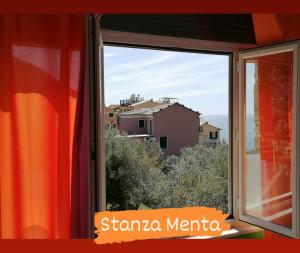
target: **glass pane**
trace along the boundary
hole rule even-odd
[[[167,208],[177,208],[191,206],[203,206],[214,207],[226,212],[231,212],[231,205],[228,205],[232,193],[228,189],[229,182],[228,175],[230,133],[229,124],[229,69],[230,59],[228,55],[201,54],[197,53],[112,46],[104,46],[105,92],[105,149],[107,209],[111,211],[120,210]],[[114,113],[113,117],[109,117],[108,113]]]
[[[245,182],[246,186],[245,191],[246,198],[245,209],[246,214],[252,216],[277,224],[290,228],[292,228],[292,183],[291,179],[292,141],[292,118],[293,56],[293,52],[286,52],[284,53],[276,54],[248,59],[246,61],[246,129],[245,144],[246,142]]]

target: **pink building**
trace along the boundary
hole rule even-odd
[[[142,137],[155,137],[160,144],[161,147],[167,155],[178,154],[181,148],[196,145],[199,141],[199,135],[198,131],[199,127],[199,117],[200,113],[192,110],[178,103],[172,104],[164,104],[156,106],[152,108],[144,108],[124,113],[119,113],[119,129],[121,133],[127,133],[129,137],[133,137],[137,138]]]

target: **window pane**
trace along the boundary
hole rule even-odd
[[[105,108],[108,112],[114,112],[114,117],[105,119],[107,123],[116,123],[116,128],[105,130],[106,197],[108,210],[149,209],[194,206],[205,206],[218,208],[226,212],[231,212],[231,203],[228,199],[228,189],[229,137],[229,56],[164,50],[105,46],[104,50]],[[210,132],[214,135],[210,139]]]
[[[160,146],[162,149],[166,149],[167,147],[167,137],[160,137]]]
[[[145,121],[143,120],[139,120],[139,128],[144,128],[144,125]]]
[[[291,174],[292,146],[292,117],[293,55],[292,51],[283,53],[254,58],[246,60],[246,135],[245,141],[246,145],[245,181],[246,185],[245,192],[246,197],[245,210],[246,214],[290,228],[292,227],[292,187]]]

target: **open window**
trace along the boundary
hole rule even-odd
[[[104,40],[104,108],[116,108],[117,129],[107,129],[105,133],[106,206],[107,210],[121,210],[167,208],[175,208],[191,206],[204,206],[217,208],[232,215],[231,146],[231,123],[230,119],[231,111],[231,74],[232,54],[227,52],[215,52],[174,48],[166,46],[162,48],[154,45],[114,43]],[[203,128],[204,135],[199,134],[199,127]]]
[[[300,216],[299,199],[299,133],[300,129],[298,116],[300,103],[298,74],[299,42],[295,42],[252,49],[239,52],[239,48],[226,44],[216,44],[218,43],[188,41],[160,36],[154,38],[150,35],[127,34],[112,33],[108,31],[103,31],[105,45],[150,49],[188,51],[200,54],[202,49],[207,53],[219,52],[220,47],[222,52],[229,57],[229,62],[228,109],[228,172],[228,212],[232,214],[231,218],[242,221],[276,232],[292,237],[299,237]],[[107,178],[105,174],[104,143],[105,142],[103,128],[100,132],[97,145],[100,146],[100,158],[97,165],[100,171],[99,191],[102,211],[107,208],[105,182]],[[216,128],[205,122],[201,122],[195,129],[201,137],[206,138],[215,145],[216,140],[209,140],[210,132],[217,133],[211,136],[222,140],[222,130]],[[104,113],[104,93],[103,44],[101,44],[100,51],[101,55],[100,62],[100,95],[98,99],[98,105],[102,114]],[[148,130],[138,134],[149,141],[149,135],[153,135],[157,128],[153,118],[147,116],[143,126]],[[132,119],[132,107],[121,107],[119,113],[125,113],[122,118],[116,114],[116,123],[117,129],[125,118]],[[167,144],[168,148],[173,145],[170,138],[166,133],[158,136],[168,136]],[[139,123],[135,121],[133,126],[138,127]],[[139,137],[134,133],[134,138]],[[239,61],[239,67],[235,66]],[[176,124],[181,123],[178,119]]]
[[[299,93],[299,42],[289,43],[247,50],[240,53],[239,61],[240,77],[240,105],[239,124],[240,134],[239,157],[240,161],[239,168],[239,219],[272,231],[292,237],[299,237],[299,182]]]

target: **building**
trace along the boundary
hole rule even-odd
[[[130,111],[134,109],[132,106],[134,104],[139,103],[144,101],[144,98],[139,95],[132,94],[128,99],[124,99],[120,100],[119,113]]]
[[[214,146],[216,146],[220,144],[220,131],[223,130],[219,128],[210,124],[207,122],[204,123],[199,125],[199,143],[202,144]]]
[[[121,100],[122,104],[120,104],[118,112],[121,113],[135,110],[143,108],[151,108],[156,106],[160,104],[159,102],[152,101],[154,100],[152,99],[148,100],[144,100],[137,102],[130,103],[126,100]],[[127,103],[124,103],[124,101],[127,101]]]
[[[105,127],[111,129],[116,128],[117,126],[117,117],[120,105],[110,105],[107,107],[105,107],[104,113],[105,123]]]
[[[132,137],[139,138],[139,136],[148,137],[154,137],[160,143],[160,147],[164,150],[167,155],[178,154],[181,148],[197,145],[199,141],[199,135],[198,131],[199,127],[199,119],[200,113],[192,110],[179,103],[175,103],[171,104],[163,104],[150,108],[143,108],[132,111],[121,113],[119,113],[119,132],[128,134],[128,137]]]
[[[153,101],[153,99],[149,99],[151,100],[145,100],[140,102],[134,103],[131,105],[132,110],[135,110],[143,108],[150,108],[160,105],[160,103],[158,102]]]
[[[151,108],[159,105],[160,103],[161,102],[156,102],[152,99],[146,100],[138,95],[139,96],[135,96],[133,95],[128,99],[120,100],[120,105],[116,104],[110,105],[107,107],[105,107],[105,124],[106,128],[112,129],[114,128],[118,128],[119,124],[118,123],[118,114],[120,113],[127,112],[143,108]]]

